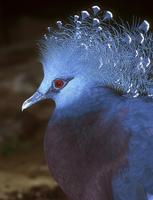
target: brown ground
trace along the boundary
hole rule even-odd
[[[43,200],[64,200],[65,198],[64,193],[58,188],[56,183],[50,175],[47,168],[42,151],[42,146],[40,138],[35,138],[35,140],[30,142],[28,150],[24,150],[15,153],[6,157],[2,156],[0,158],[0,200]],[[33,144],[35,147],[33,148]]]

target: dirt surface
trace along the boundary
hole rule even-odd
[[[56,185],[49,175],[47,168],[44,161],[43,162],[43,157],[41,158],[42,152],[37,149],[38,150],[35,149],[31,151],[27,151],[24,153],[19,153],[15,152],[14,155],[7,156],[7,158],[5,157],[1,157],[0,170],[0,192],[1,190],[0,196],[5,198],[5,194],[16,190],[21,191],[29,189],[31,187],[44,184],[53,187]]]
[[[59,187],[57,187],[51,190],[48,186],[42,185],[43,186],[39,186],[31,188],[29,191],[21,193],[22,192],[13,192],[9,194],[7,200],[67,200],[65,196],[62,191],[61,191]],[[4,200],[2,199],[0,199],[0,200]]]
[[[5,156],[1,156],[0,159],[0,200],[21,200],[19,199],[28,200],[64,200],[66,199],[63,193],[59,188],[49,173],[47,168],[42,149],[41,138],[35,138],[29,143],[29,149],[18,152],[13,153],[13,155]],[[33,149],[33,144],[35,146]]]
[[[37,140],[38,141],[33,141],[33,144],[38,145],[37,147],[30,150],[22,151],[17,153],[17,152],[13,155],[6,157],[1,156],[0,159],[0,200],[67,200],[66,196],[63,193],[49,173],[44,158],[42,151],[42,147],[41,143]],[[30,146],[31,144],[32,146],[32,140],[31,142]]]

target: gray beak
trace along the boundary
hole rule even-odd
[[[41,93],[38,91],[36,91],[33,96],[32,96],[23,103],[22,107],[22,111],[28,108],[34,104],[44,99],[45,99],[45,95]]]

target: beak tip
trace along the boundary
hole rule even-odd
[[[23,111],[29,107],[30,107],[32,103],[27,100],[22,104],[22,106],[21,110]]]
[[[38,92],[35,92],[33,96],[32,96],[23,103],[22,106],[21,110],[23,111],[31,106],[36,103],[43,99],[44,99],[44,98],[43,94],[37,91]]]
[[[22,105],[21,111],[23,112],[25,109]]]
[[[22,111],[23,111],[28,107],[25,102],[22,104],[21,112]]]

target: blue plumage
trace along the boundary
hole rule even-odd
[[[64,26],[60,26],[60,30],[54,31],[42,40],[42,62],[45,69],[49,71],[52,65],[56,65],[56,68],[60,68],[59,64],[55,63],[61,61],[62,69],[57,70],[62,70],[69,71],[68,67],[70,66],[76,72],[83,73],[90,77],[94,77],[95,81],[100,81],[104,86],[111,85],[115,88],[119,88],[123,90],[123,92],[131,94],[134,96],[138,96],[145,93],[147,95],[152,95],[151,87],[153,83],[148,77],[152,70],[152,65],[151,61],[153,58],[153,52],[152,48],[153,44],[153,37],[151,33],[147,33],[149,29],[149,24],[146,20],[134,27],[128,28],[123,24],[117,24],[113,19],[110,25],[107,19],[111,19],[113,15],[110,11],[105,12],[104,17],[95,18],[95,16],[91,16],[87,11],[82,11],[82,15],[81,19],[74,20],[72,24],[68,24]],[[83,62],[88,63],[87,66],[81,68],[81,64],[75,64],[78,62]]]
[[[70,25],[63,25],[62,21],[57,21],[57,26],[58,30],[54,31],[52,28],[48,28],[48,32],[41,41],[41,61],[43,65],[44,73],[44,78],[40,86],[34,95],[24,102],[22,110],[43,99],[54,99],[56,106],[53,116],[49,122],[45,138],[45,153],[49,168],[52,172],[53,176],[70,199],[77,200],[146,200],[148,195],[153,195],[153,159],[152,155],[153,143],[153,83],[152,79],[153,37],[149,30],[149,24],[146,20],[136,26],[128,28],[123,23],[119,24],[112,20],[113,16],[110,11],[106,11],[103,15],[98,6],[92,6],[93,14],[86,11],[81,11],[81,16],[75,15]]]

